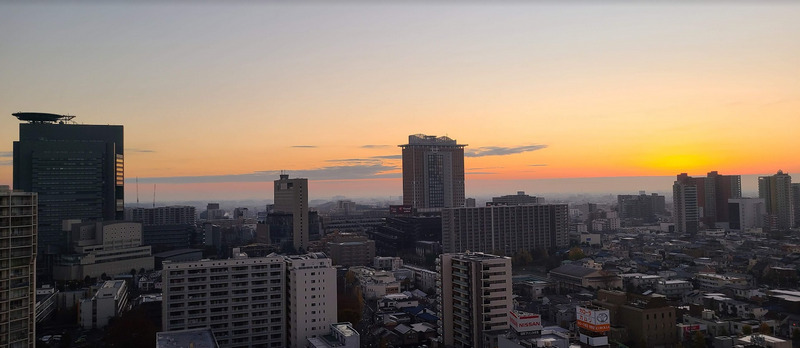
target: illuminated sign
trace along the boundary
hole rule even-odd
[[[515,331],[519,333],[523,332],[542,331],[541,315],[535,314],[519,311],[515,311],[510,311],[508,316],[511,327],[515,329]]]
[[[580,306],[576,306],[576,311],[577,327],[585,329],[594,332],[605,332],[610,330],[610,321],[609,310],[598,308],[589,308]]]
[[[413,211],[413,207],[410,205],[390,205],[389,210],[390,210],[390,214],[395,215],[412,215]]]

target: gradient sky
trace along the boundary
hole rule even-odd
[[[782,170],[799,175],[800,113],[800,4],[788,2],[660,2],[656,4],[568,2],[510,2],[502,4],[398,2],[394,3],[338,2],[196,4],[180,1],[169,5],[83,2],[61,4],[0,2],[0,107],[0,184],[11,184],[11,150],[19,132],[12,111],[37,111],[77,115],[76,122],[90,124],[121,124],[125,126],[127,201],[133,200],[136,176],[143,192],[157,184],[160,199],[271,198],[271,182],[280,170],[311,179],[311,197],[400,196],[400,148],[410,134],[448,135],[467,145],[467,196],[544,190],[552,178],[701,175],[714,169],[724,174],[766,174]],[[563,189],[603,191],[604,184],[591,182]],[[667,191],[672,179],[664,178],[665,186],[629,188]]]

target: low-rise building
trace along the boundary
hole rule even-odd
[[[106,326],[111,318],[119,316],[129,308],[127,283],[123,280],[114,280],[112,281],[105,281],[92,298],[81,300],[79,304],[79,314],[81,326],[85,329],[91,329],[102,328]]]
[[[80,223],[76,221],[69,221],[64,223],[65,230],[69,232],[70,238],[73,248],[73,253],[61,255],[54,268],[53,278],[60,281],[82,280],[86,277],[97,278],[103,275],[129,274],[131,270],[154,270],[154,258],[152,254],[151,247],[142,245],[142,224],[137,222],[113,221]]]
[[[401,285],[392,272],[375,270],[375,269],[367,267],[351,267],[349,271],[353,271],[358,280],[361,287],[364,298],[370,300],[374,300],[382,297],[388,294],[395,294],[400,292]]]
[[[426,292],[433,293],[430,291],[435,289],[436,283],[437,273],[434,271],[426,269],[419,267],[404,265],[403,268],[411,270],[414,284],[417,289],[420,289]]]
[[[315,337],[309,337],[307,348],[360,348],[360,335],[353,327],[351,323],[347,322],[342,322],[338,323],[330,324],[330,334],[322,335]]]
[[[656,292],[669,298],[681,298],[685,294],[693,290],[693,286],[690,282],[683,280],[668,280],[660,279],[655,285]]]
[[[622,288],[622,281],[620,277],[614,274],[605,271],[579,266],[566,264],[551,270],[548,275],[550,281],[555,282],[559,289],[576,290],[589,287],[596,288],[605,289]]]

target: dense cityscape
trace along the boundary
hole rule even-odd
[[[357,347],[431,348],[436,347],[790,347],[800,345],[800,234],[800,185],[782,171],[757,178],[758,196],[743,196],[741,175],[711,170],[704,177],[678,173],[668,194],[640,192],[567,201],[523,192],[500,192],[489,200],[470,197],[465,182],[465,145],[447,136],[411,134],[398,151],[402,157],[402,190],[399,201],[361,202],[345,198],[309,205],[309,180],[284,171],[274,178],[274,197],[262,206],[226,206],[218,201],[202,205],[142,203],[126,195],[124,125],[90,125],[77,123],[73,116],[19,111],[19,139],[13,142],[13,186],[0,186],[0,309],[0,347],[290,347],[294,348]]]

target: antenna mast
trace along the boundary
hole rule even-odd
[[[136,192],[137,204],[137,208],[139,204],[139,200],[138,183],[138,175],[136,178]]]
[[[155,208],[155,204],[156,190],[156,184],[154,184],[153,195],[153,208]]]

